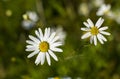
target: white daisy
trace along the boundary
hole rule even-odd
[[[36,57],[35,63],[37,66],[40,62],[42,66],[43,65],[45,61],[45,57],[46,58],[49,65],[51,65],[50,55],[52,57],[53,57],[54,60],[58,61],[58,60],[57,56],[52,52],[63,52],[63,50],[57,47],[62,45],[62,42],[59,41],[59,36],[56,35],[56,32],[52,32],[51,34],[50,28],[45,28],[44,36],[40,28],[39,29],[35,31],[35,33],[37,37],[36,37],[29,35],[30,40],[25,41],[30,45],[27,45],[26,47],[26,51],[34,51],[32,53],[28,55],[28,58],[30,58],[35,55],[38,54],[37,59]]]
[[[23,28],[27,30],[33,27],[38,20],[39,19],[37,13],[33,11],[29,11],[24,14],[23,15],[23,19],[22,24]]]
[[[111,5],[107,4],[109,5],[104,4],[102,5],[101,6],[98,10],[96,14],[99,16],[106,15],[104,14],[109,15],[110,14],[111,16],[110,7],[111,9]]]
[[[26,20],[30,20],[34,22],[37,22],[38,20],[38,16],[36,12],[32,11],[28,11],[24,14],[23,15],[23,19]]]
[[[107,26],[101,27],[102,24],[104,22],[104,19],[101,18],[99,18],[95,25],[93,24],[93,22],[89,19],[87,20],[87,22],[83,22],[83,23],[87,28],[81,28],[81,30],[86,31],[87,33],[86,33],[81,37],[81,39],[84,39],[90,37],[90,42],[92,44],[93,41],[94,41],[94,45],[97,45],[97,38],[101,44],[104,44],[104,41],[107,41],[107,39],[103,35],[110,35],[110,33],[104,31],[107,30],[108,28]],[[101,27],[101,28],[100,27]]]

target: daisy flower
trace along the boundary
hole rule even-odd
[[[100,17],[94,26],[93,22],[89,19],[88,18],[87,22],[83,22],[83,24],[87,27],[85,28],[81,28],[81,30],[88,32],[86,33],[80,38],[83,39],[90,37],[90,43],[92,44],[93,41],[95,46],[96,44],[97,46],[97,38],[101,44],[103,44],[105,43],[103,42],[108,40],[102,35],[110,35],[110,33],[104,31],[108,29],[108,27],[107,26],[101,27],[102,23],[103,25],[104,19],[101,18]]]
[[[111,14],[110,10],[111,6],[112,5],[107,4],[109,5],[104,4],[102,5],[101,6],[98,10],[96,14],[99,16],[101,16],[105,14],[108,14],[109,16],[109,12]]]
[[[37,13],[33,11],[27,11],[24,15],[23,13],[23,18],[22,25],[24,29],[28,30],[34,26],[38,20],[39,19]]]
[[[63,50],[57,47],[62,45],[62,41],[61,43],[59,40],[60,37],[56,35],[56,32],[51,32],[50,28],[45,28],[45,30],[44,34],[43,34],[41,29],[39,27],[39,29],[35,31],[35,33],[37,37],[35,37],[31,35],[29,35],[30,40],[25,41],[30,45],[27,45],[26,47],[26,51],[31,51],[33,52],[26,57],[30,58],[35,55],[38,54],[37,58],[36,56],[35,64],[38,65],[40,62],[42,66],[43,65],[45,61],[45,57],[48,63],[48,65],[51,65],[50,55],[54,60],[58,61],[58,60],[57,56],[52,52],[63,52]]]
[[[26,20],[30,20],[34,22],[37,22],[38,20],[38,16],[36,12],[32,11],[28,11],[24,14],[23,15],[23,19]]]

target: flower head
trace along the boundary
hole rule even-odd
[[[22,24],[23,28],[28,30],[29,29],[33,27],[38,20],[38,16],[36,12],[32,11],[29,11],[24,14],[23,15],[23,19]]]
[[[104,4],[102,5],[101,6],[98,10],[96,14],[98,16],[103,16],[103,15],[111,19],[114,19],[115,17],[115,16],[114,12],[109,9],[111,9],[111,5],[109,3],[108,5]]]
[[[108,15],[112,13],[110,11],[111,5],[107,4],[109,5],[104,4],[102,5],[101,6],[98,10],[96,14],[99,16],[101,16],[107,14]]]
[[[34,22],[36,22],[38,20],[38,16],[36,12],[32,11],[29,11],[24,14],[23,15],[23,19],[26,20],[30,20]]]
[[[95,5],[97,7],[102,6],[100,5],[104,4],[104,0],[92,0],[94,6]]]
[[[27,45],[26,47],[26,51],[32,51],[32,53],[28,55],[28,59],[29,58],[37,54],[38,54],[37,59],[36,57],[35,63],[37,66],[40,62],[42,66],[43,65],[45,61],[45,57],[46,58],[49,65],[51,65],[50,55],[51,56],[52,56],[54,60],[58,61],[58,60],[57,56],[52,52],[63,52],[63,50],[57,47],[62,45],[62,41],[61,43],[59,40],[60,37],[56,35],[56,32],[52,32],[51,34],[50,28],[45,28],[44,36],[41,29],[39,27],[39,29],[35,31],[35,33],[37,37],[35,37],[31,35],[29,35],[30,40],[25,41],[30,45]]]
[[[102,35],[110,35],[110,33],[104,31],[108,29],[108,27],[107,26],[101,27],[101,26],[104,21],[105,20],[101,18],[100,17],[94,26],[93,22],[89,19],[88,18],[87,22],[83,22],[83,24],[88,28],[81,28],[81,30],[88,32],[86,33],[80,38],[83,39],[90,37],[90,42],[91,44],[94,40],[94,45],[97,45],[97,38],[101,44],[103,44],[105,43],[103,42],[108,40]]]

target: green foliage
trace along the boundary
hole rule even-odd
[[[120,79],[120,30],[120,26],[115,20],[105,16],[102,16],[105,20],[104,25],[110,26],[108,31],[112,34],[108,37],[107,38],[108,41],[103,44],[103,45],[99,43],[97,44],[99,45],[95,46],[94,45],[89,43],[89,39],[81,40],[81,36],[83,33],[79,28],[84,27],[83,23],[87,18],[91,18],[93,21],[95,23],[99,17],[96,15],[97,7],[92,7],[90,12],[87,16],[78,13],[79,5],[84,2],[85,3],[90,4],[87,6],[92,6],[92,1],[94,0],[0,0],[0,79],[46,79],[49,77],[61,77],[68,76],[72,78],[73,79],[77,79],[75,78],[80,77],[82,79]],[[41,65],[36,66],[34,63],[36,56],[33,57],[29,59],[28,60],[27,55],[31,52],[26,52],[25,50],[26,42],[25,42],[28,37],[29,33],[34,35],[34,30],[38,28],[42,28],[43,29],[46,27],[57,27],[57,25],[62,25],[64,30],[67,34],[67,36],[65,41],[65,45],[62,47],[64,52],[62,53],[55,53],[57,56],[59,60],[58,62],[54,61],[51,57],[52,64],[50,67],[45,61],[45,64],[41,66]],[[39,17],[40,17],[39,21],[31,29],[27,30],[24,29],[21,24],[23,20],[22,15],[27,11],[35,11],[37,12]],[[120,1],[118,0],[105,0],[105,3],[114,5],[116,5],[111,8],[113,12],[119,10],[120,6]]]

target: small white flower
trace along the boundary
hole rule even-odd
[[[78,8],[78,12],[81,16],[81,14],[87,16],[89,15],[90,9],[87,3],[81,3]]]
[[[101,44],[104,44],[104,41],[107,41],[107,39],[103,35],[110,35],[110,33],[104,31],[107,30],[108,28],[107,26],[101,27],[102,24],[104,22],[104,19],[101,18],[99,18],[95,25],[93,24],[93,22],[89,19],[87,20],[87,22],[83,22],[83,23],[87,28],[81,28],[81,30],[86,31],[87,33],[86,33],[81,37],[81,39],[84,39],[90,37],[90,42],[92,44],[93,41],[94,41],[94,45],[97,45],[97,38]],[[101,28],[100,27],[101,27]]]
[[[109,15],[111,7],[111,5],[107,4],[109,5],[104,4],[102,5],[101,6],[98,10],[96,14],[99,16],[106,15],[104,14]]]
[[[97,7],[102,6],[100,5],[104,4],[104,0],[92,0],[94,5]]]
[[[24,21],[23,19],[22,24],[23,28],[28,30],[29,29],[33,27],[38,20],[39,19],[37,13],[33,11],[30,11],[26,12],[24,15],[23,13],[23,17]]]
[[[46,28],[44,34],[44,36],[41,29],[39,27],[39,29],[35,31],[35,33],[37,37],[36,37],[29,35],[30,40],[25,41],[30,45],[27,45],[26,47],[26,51],[34,51],[32,53],[28,55],[28,59],[29,58],[37,54],[38,54],[37,59],[36,57],[35,63],[37,66],[40,62],[42,66],[43,65],[45,61],[45,57],[46,58],[49,65],[51,65],[50,55],[52,57],[53,57],[54,60],[58,61],[58,60],[57,56],[52,52],[63,52],[63,50],[57,47],[62,45],[63,44],[59,41],[58,41],[60,37],[56,35],[56,32],[52,32],[51,34],[50,28]]]
[[[29,11],[24,14],[23,15],[23,19],[26,20],[30,20],[34,22],[37,22],[38,20],[38,16],[36,12],[32,11]]]

